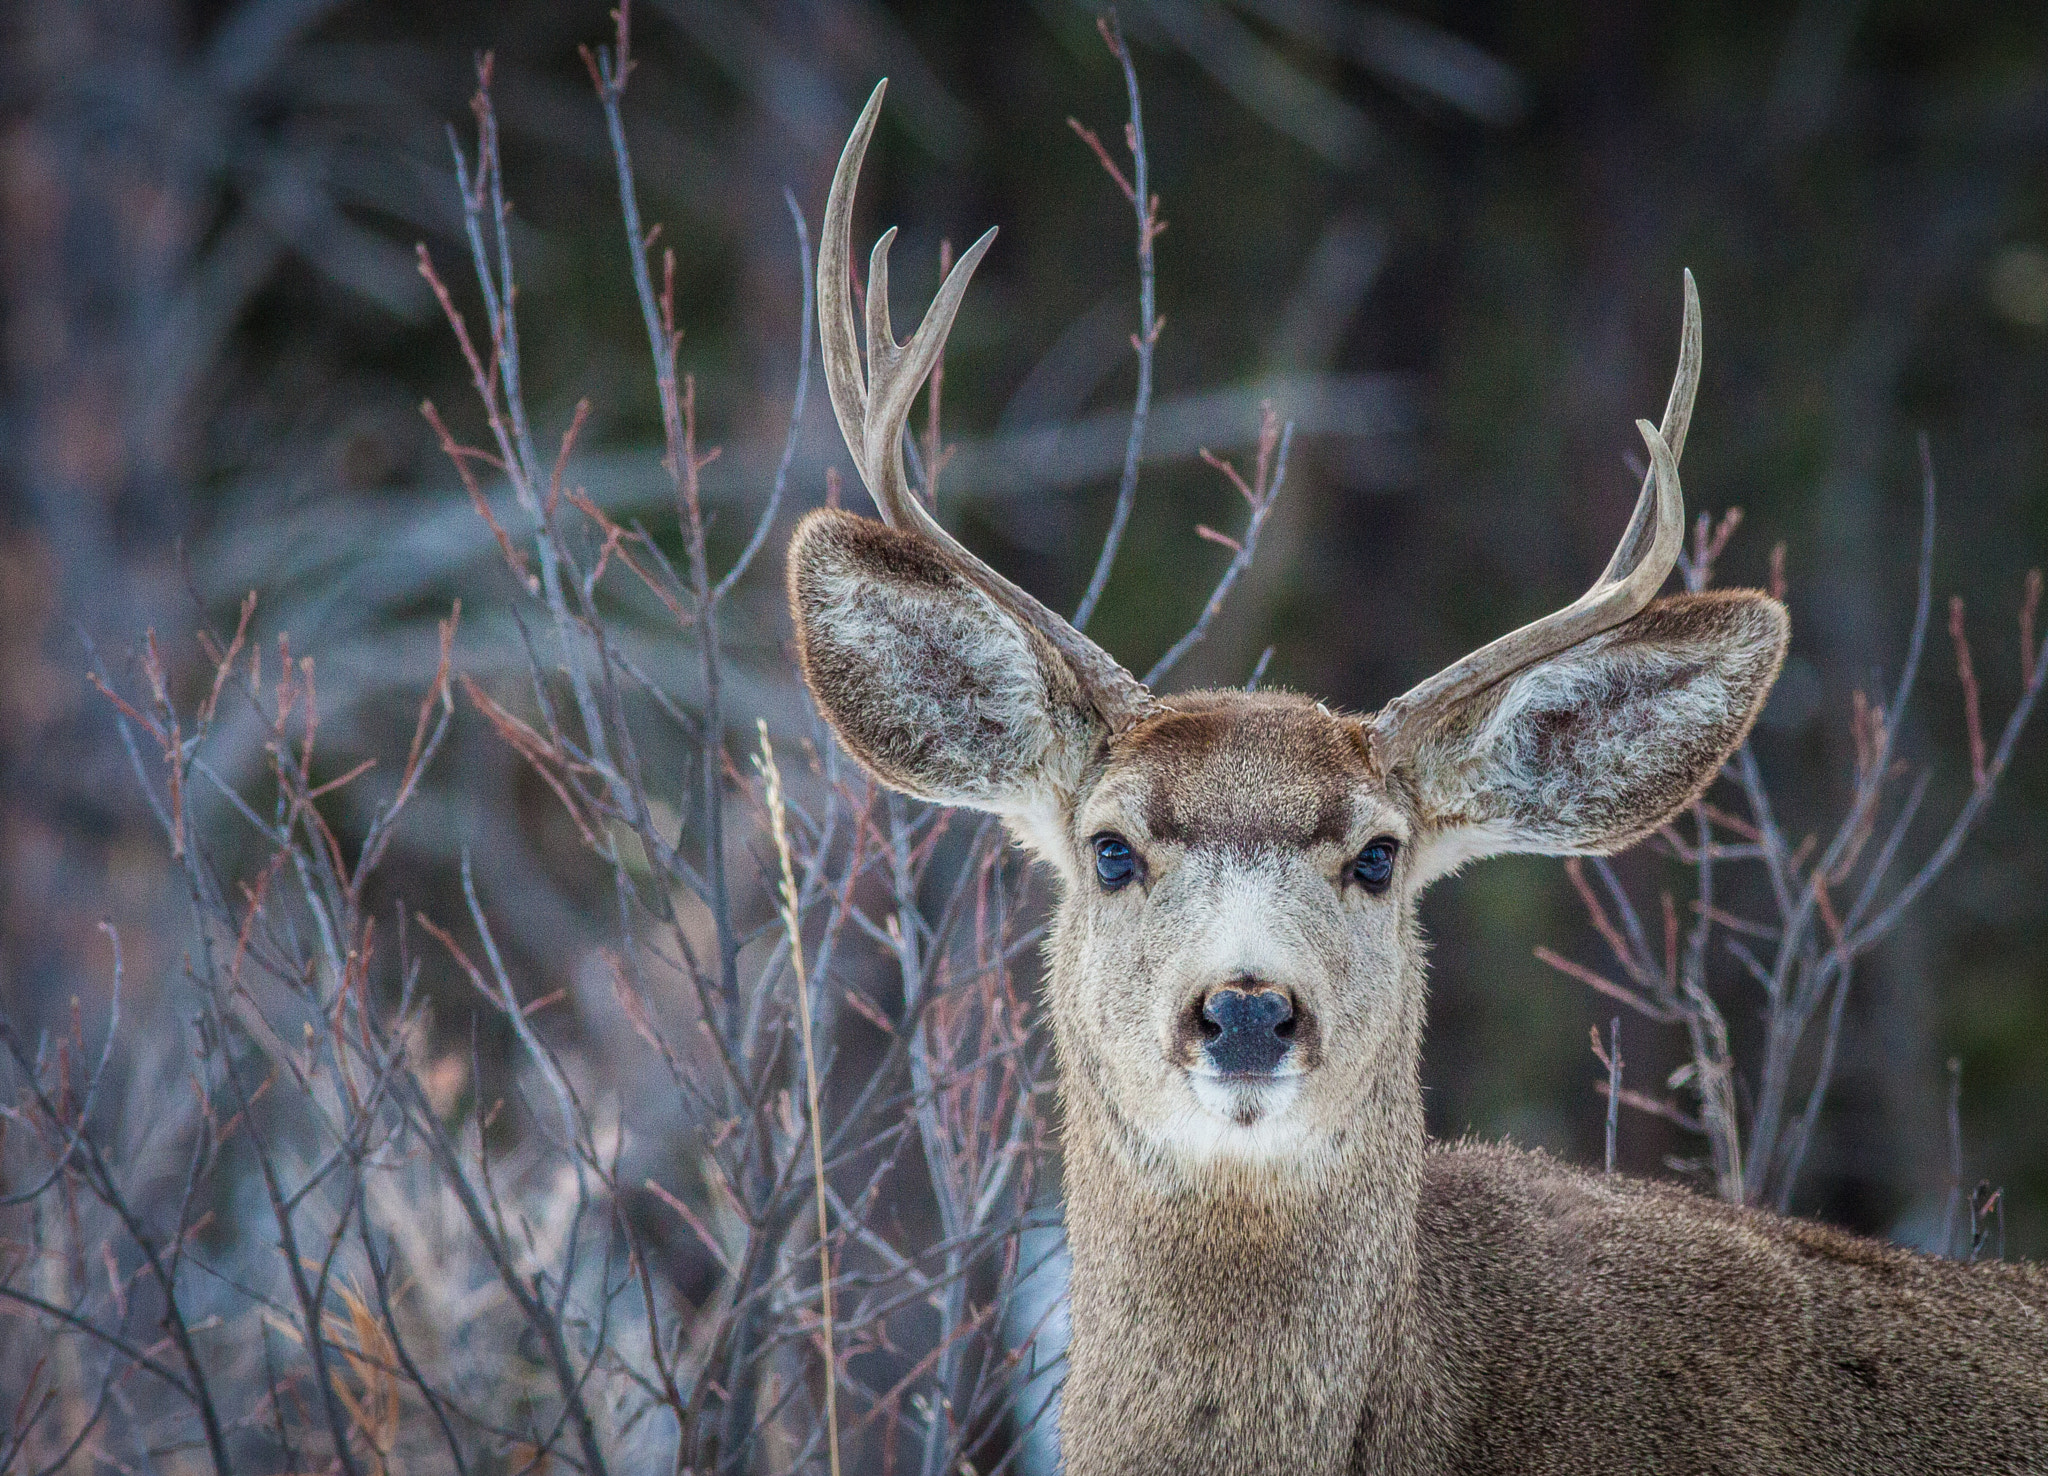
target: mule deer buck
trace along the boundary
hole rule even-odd
[[[1058,878],[1047,988],[1062,1078],[1073,1336],[1060,1433],[1072,1473],[1579,1472],[1891,1472],[2048,1470],[2048,1276],[2032,1266],[1957,1264],[1645,1182],[1584,1174],[1508,1147],[1427,1142],[1418,1072],[1426,986],[1416,902],[1430,881],[1490,853],[1606,854],[1645,836],[1702,790],[1747,733],[1782,663],[1789,623],[1780,604],[1753,590],[1656,597],[1679,552],[1684,521],[1677,467],[1698,380],[1701,325],[1689,274],[1678,371],[1661,427],[1638,422],[1652,462],[1639,505],[1606,571],[1580,600],[1465,657],[1371,716],[1350,716],[1290,693],[1220,691],[1154,696],[1099,647],[951,538],[908,488],[900,446],[906,418],[994,231],[966,251],[907,346],[889,328],[887,232],[870,259],[864,367],[849,289],[854,187],[882,99],[878,86],[844,148],[824,219],[818,283],[827,376],[836,418],[883,521],[820,509],[796,530],[787,573],[804,679],[842,744],[883,783],[923,799],[993,812]]]

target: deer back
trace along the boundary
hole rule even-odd
[[[1702,1197],[1675,1186],[1572,1171],[1539,1154],[1464,1143],[1429,1153],[1417,1214],[1418,1296],[1431,1385],[1455,1412],[1445,1423],[1441,1470],[1537,1473],[1600,1470],[1917,1473],[2048,1471],[2048,1275],[2036,1266],[1946,1260]]]

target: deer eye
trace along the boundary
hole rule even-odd
[[[1391,838],[1383,837],[1370,842],[1352,863],[1351,874],[1368,892],[1377,894],[1384,891],[1391,880],[1398,843]]]
[[[1105,891],[1117,891],[1133,879],[1138,869],[1138,860],[1130,845],[1122,837],[1112,833],[1102,833],[1092,839],[1097,878]]]

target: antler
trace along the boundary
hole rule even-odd
[[[1396,755],[1453,704],[1533,664],[1627,621],[1650,603],[1672,569],[1684,541],[1684,510],[1678,468],[1699,378],[1701,350],[1700,311],[1695,283],[1689,269],[1684,276],[1684,315],[1678,366],[1660,430],[1642,419],[1636,422],[1653,460],[1630,522],[1609,564],[1594,585],[1574,603],[1474,651],[1387,705],[1371,722],[1375,747],[1388,759]]]
[[[817,279],[824,369],[835,416],[859,472],[885,524],[917,533],[937,547],[966,579],[1017,620],[1042,634],[1069,664],[1087,697],[1113,728],[1121,728],[1155,706],[1147,690],[1102,649],[1042,603],[985,564],[946,531],[911,491],[905,476],[902,440],[914,397],[939,358],[972,273],[997,233],[992,227],[965,252],[941,286],[922,323],[906,345],[894,341],[888,306],[888,252],[897,231],[891,226],[876,242],[871,256],[866,297],[866,369],[851,297],[851,218],[857,180],[887,86],[886,79],[875,88],[846,143],[831,186],[821,236]]]

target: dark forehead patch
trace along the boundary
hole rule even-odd
[[[1249,849],[1325,845],[1343,841],[1352,824],[1352,797],[1373,775],[1355,725],[1294,694],[1221,692],[1176,696],[1172,711],[1151,719],[1117,740],[1111,756],[1112,768],[1130,775],[1146,828],[1156,840],[1206,848]]]

